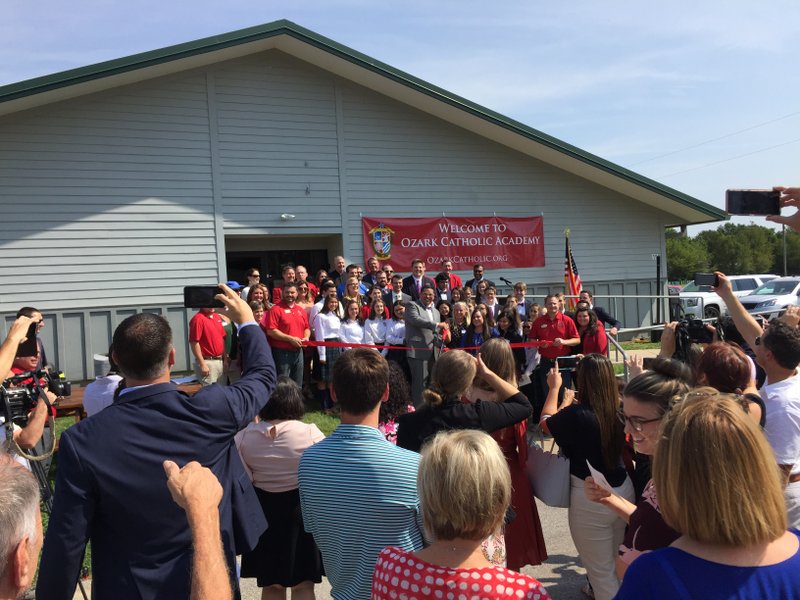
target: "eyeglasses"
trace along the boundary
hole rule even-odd
[[[632,429],[637,432],[641,432],[646,424],[659,421],[664,417],[662,416],[651,419],[643,419],[636,417],[627,417],[624,413],[622,409],[617,409],[617,417],[623,425],[629,424]]]
[[[250,275],[247,277],[258,279],[260,278],[260,275],[258,274],[253,274],[255,275]]]

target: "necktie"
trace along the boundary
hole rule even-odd
[[[417,280],[417,289],[418,295],[420,294],[421,290],[421,279],[419,280]]]

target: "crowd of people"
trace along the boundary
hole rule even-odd
[[[473,265],[473,278],[464,283],[454,274],[452,261],[442,263],[442,271],[430,278],[426,273],[426,263],[420,259],[412,260],[408,277],[396,272],[390,263],[381,265],[376,256],[368,259],[366,269],[337,255],[333,271],[319,270],[315,281],[308,281],[308,270],[303,265],[283,265],[282,279],[269,286],[260,283],[260,269],[248,269],[246,288],[233,280],[227,284],[246,300],[269,340],[278,373],[289,377],[314,396],[322,409],[332,413],[335,407],[330,399],[331,376],[336,361],[347,348],[362,344],[376,347],[386,359],[399,365],[411,385],[413,406],[421,406],[423,389],[430,380],[430,367],[444,350],[463,349],[474,356],[485,340],[503,338],[514,344],[538,340],[540,346],[514,346],[515,379],[527,383],[534,372],[538,375],[525,391],[539,413],[546,396],[544,375],[558,356],[593,353],[608,354],[608,335],[615,336],[621,323],[600,306],[594,306],[592,293],[582,290],[573,311],[568,311],[563,293],[548,295],[543,307],[527,298],[527,286],[523,281],[513,284],[513,292],[500,300],[495,283],[486,277],[483,265]],[[228,318],[206,307],[191,319],[189,337],[198,380],[205,385],[235,381],[241,371],[234,334]]]
[[[115,329],[110,355],[120,379],[109,405],[65,431],[60,438],[55,496],[39,565],[37,598],[72,598],[87,539],[92,543],[93,592],[97,598],[229,598],[237,594],[238,577],[255,577],[264,598],[313,598],[323,575],[330,580],[333,598],[550,598],[540,582],[519,570],[547,559],[546,544],[526,470],[530,425],[551,436],[570,463],[569,530],[589,578],[583,593],[593,598],[800,598],[800,307],[763,326],[742,307],[722,272],[716,290],[729,307],[730,319],[711,344],[680,350],[681,325],[670,322],[663,331],[660,357],[646,368],[632,358],[630,381],[620,382],[600,342],[603,318],[611,336],[618,325],[585,295],[573,314],[565,314],[558,295],[548,295],[537,317],[521,283],[501,307],[481,267],[462,288],[449,274],[428,278],[420,260],[405,279],[369,260],[369,288],[356,267],[336,258],[334,282],[326,272],[310,283],[305,269],[286,267],[279,293],[261,288],[253,272],[246,298],[224,284],[220,312],[203,309],[194,317],[190,335],[203,388],[190,397],[169,381],[175,355],[169,323],[159,315],[140,313],[127,318]],[[31,583],[42,543],[38,484],[27,469],[3,455],[0,459],[0,598],[15,598]],[[39,361],[41,355],[18,357],[16,351],[42,313],[29,310],[14,322],[0,350],[0,371],[19,374]],[[323,406],[340,414],[341,424],[328,436],[303,421],[306,375]],[[310,339],[332,343],[307,354]],[[579,359],[574,370],[559,359],[574,355]],[[36,403],[28,423],[38,423]]]

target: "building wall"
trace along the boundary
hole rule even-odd
[[[535,295],[563,285],[564,229],[570,227],[574,254],[582,277],[596,292],[653,293],[654,253],[664,254],[665,213],[520,154],[278,52],[273,51],[0,117],[0,314],[3,325],[21,305],[34,305],[50,314],[54,363],[80,374],[91,375],[91,354],[105,351],[116,323],[136,310],[158,311],[168,316],[176,328],[176,340],[185,338],[186,311],[180,307],[182,286],[225,279],[225,249],[305,239],[327,240],[331,255],[343,249],[348,260],[363,260],[360,217],[461,215],[544,216],[546,267],[489,272],[491,277],[526,281]],[[619,301],[626,326],[646,320],[652,306],[647,300]],[[189,368],[188,354],[181,344],[178,368]],[[398,271],[408,271],[408,265],[394,265]]]
[[[12,311],[25,304],[34,304],[46,309],[129,304],[134,297],[146,303],[175,300],[180,278],[214,280],[217,270],[216,259],[205,77],[200,73],[190,73],[65,102],[0,118],[0,287],[0,311]]]

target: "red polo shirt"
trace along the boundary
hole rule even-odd
[[[189,325],[189,341],[192,343],[199,343],[201,353],[203,357],[221,356],[224,352],[224,343],[225,333],[222,319],[217,313],[204,314],[199,312],[191,318]]]
[[[306,332],[309,328],[308,319],[305,309],[295,304],[291,308],[284,302],[280,302],[272,307],[266,317],[266,330],[276,329],[287,335],[300,338],[304,337]],[[287,342],[270,337],[269,341],[272,348],[288,350],[298,350],[288,342]]]
[[[529,337],[530,340],[551,341],[560,338],[564,340],[579,337],[576,325],[573,320],[561,313],[557,313],[556,317],[552,320],[546,314],[536,319],[532,325]],[[544,358],[552,360],[560,356],[566,356],[571,354],[572,347],[564,346],[556,347],[551,345],[539,348],[539,354]]]

